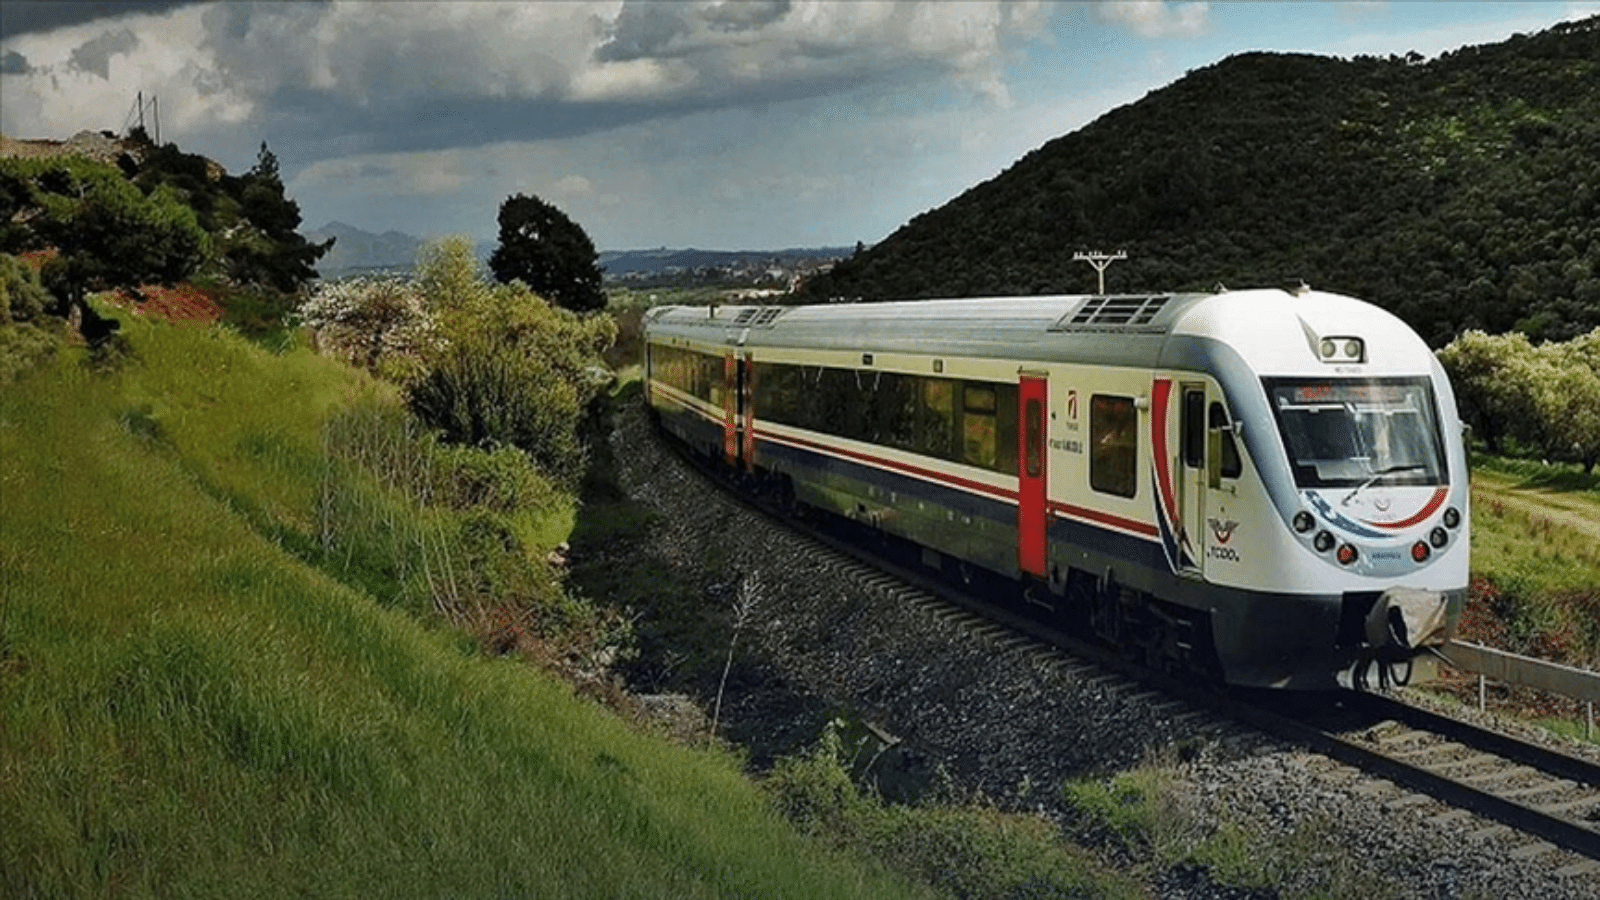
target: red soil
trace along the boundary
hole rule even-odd
[[[215,293],[206,291],[186,282],[169,288],[158,285],[144,285],[138,289],[145,299],[138,301],[128,291],[120,290],[109,295],[116,304],[127,309],[135,316],[158,315],[176,322],[213,322],[222,318],[224,311]]]

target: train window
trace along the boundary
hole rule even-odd
[[[656,346],[651,348],[652,377],[684,393],[702,400],[713,400],[712,389],[722,383],[724,362],[722,358],[676,347]],[[708,374],[714,370],[715,379]]]
[[[1017,384],[996,384],[995,388],[997,399],[996,419],[997,427],[997,470],[1005,474],[1014,475],[1018,473],[1018,409],[1019,399]]]
[[[927,455],[948,459],[952,459],[955,442],[955,431],[954,382],[947,379],[929,378],[922,381],[918,427],[918,437],[921,451]]]
[[[1234,433],[1231,429],[1227,413],[1220,403],[1212,402],[1209,409],[1210,428],[1221,430],[1221,449],[1220,474],[1226,478],[1238,478],[1242,473],[1242,462],[1237,446]]]
[[[723,358],[707,356],[705,360],[704,372],[706,393],[705,397],[714,407],[725,408],[729,405],[726,388],[727,383],[732,377],[731,361]]]
[[[913,376],[881,372],[874,398],[874,413],[872,417],[878,428],[880,442],[902,450],[914,450],[917,445],[916,435],[917,413],[917,379]]]
[[[1184,394],[1182,413],[1182,452],[1185,465],[1190,468],[1200,468],[1204,462],[1205,436],[1205,394],[1203,390],[1186,390]]]
[[[996,402],[995,389],[991,386],[968,382],[963,385],[962,446],[961,461],[967,464],[995,470],[997,459],[997,439],[995,415]]]
[[[1018,468],[1018,388],[1014,384],[960,381],[889,372],[863,372],[852,369],[820,368],[756,362],[752,376],[754,408],[759,419],[881,445],[1015,475]],[[700,357],[721,366],[722,358]]]
[[[1136,466],[1138,450],[1137,415],[1132,397],[1092,395],[1090,407],[1090,483],[1093,490],[1125,497],[1135,497],[1137,487]]]
[[[1024,446],[1025,470],[1028,477],[1037,478],[1041,473],[1041,451],[1043,423],[1040,402],[1034,398],[1027,401],[1024,416],[1025,424]]]
[[[754,406],[761,418],[785,424],[794,424],[796,413],[796,399],[799,393],[799,368],[794,366],[766,363],[756,363],[753,370]]]
[[[843,437],[859,440],[868,438],[861,395],[854,369],[824,368],[820,373],[809,427]]]

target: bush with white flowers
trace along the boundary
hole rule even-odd
[[[317,349],[404,385],[424,373],[427,356],[440,342],[437,319],[416,283],[408,279],[363,277],[322,284],[298,310],[300,321],[313,330]]]

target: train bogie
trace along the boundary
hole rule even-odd
[[[1467,547],[1465,459],[1448,383],[1424,345],[1391,315],[1349,298],[1311,292],[1252,291],[1233,294],[1014,298],[787,308],[657,309],[647,321],[647,395],[664,428],[702,457],[802,505],[860,522],[872,533],[903,540],[941,569],[983,570],[1016,582],[1036,601],[1059,608],[1102,636],[1164,662],[1209,671],[1234,684],[1299,688],[1331,687],[1405,671],[1416,655],[1450,635],[1464,597]]]

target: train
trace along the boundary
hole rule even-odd
[[[1019,600],[1149,665],[1238,687],[1300,691],[1375,689],[1419,678],[1459,624],[1468,584],[1469,488],[1462,429],[1450,383],[1426,343],[1393,314],[1357,298],[1303,287],[1213,292],[971,298],[806,305],[661,306],[644,314],[644,397],[657,428],[741,489],[913,549],[912,559],[933,575],[1014,585]]]

